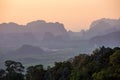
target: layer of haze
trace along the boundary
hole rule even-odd
[[[64,24],[66,29],[69,30],[75,31],[79,31],[82,29],[88,29],[91,22],[97,19],[102,18],[120,18],[120,0],[0,0],[0,23],[7,22],[15,22],[21,24],[25,24],[28,22],[36,20],[45,20],[49,22],[56,22],[56,21],[60,22]]]

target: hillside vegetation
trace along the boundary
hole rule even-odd
[[[55,62],[55,63],[54,67],[47,66],[49,67],[46,69],[44,69],[43,65],[40,64],[40,65],[31,66],[29,67],[25,70],[23,65],[19,62],[11,61],[12,60],[7,60],[5,63],[6,68],[4,69],[0,69],[0,80],[120,80],[120,48],[118,47],[112,48],[114,49],[107,47],[109,48],[105,48],[104,46],[94,50],[92,54],[81,54],[72,58],[67,61],[61,62]],[[24,72],[25,71],[27,72]]]

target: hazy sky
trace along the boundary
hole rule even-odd
[[[48,22],[60,22],[64,24],[66,29],[75,31],[79,31],[82,29],[88,29],[89,26],[91,22],[97,19],[104,18],[120,18],[120,0],[0,0],[0,23],[5,22],[15,22],[21,24],[25,24],[28,22],[36,20],[44,20]]]

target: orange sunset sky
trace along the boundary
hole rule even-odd
[[[79,31],[82,29],[88,29],[91,22],[97,19],[104,18],[109,18],[116,19],[120,18],[120,0],[0,0],[0,23],[7,22],[15,22],[21,24],[25,24],[31,21],[38,20],[44,20],[48,22],[60,22],[64,24],[66,29],[69,30],[75,31]]]

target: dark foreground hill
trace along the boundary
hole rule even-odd
[[[0,69],[0,80],[120,80],[120,48],[118,47],[112,48],[114,49],[107,47],[109,48],[105,48],[104,46],[102,47],[97,49],[93,51],[94,52],[90,55],[86,54],[80,54],[79,56],[75,56],[75,57],[68,60],[69,61],[59,62],[55,62],[55,63],[54,67],[47,66],[49,67],[46,69],[45,70],[42,64],[28,67],[26,71],[27,71],[25,75],[23,74],[24,70],[24,66],[19,62],[8,60],[5,62],[6,70],[2,69]]]

